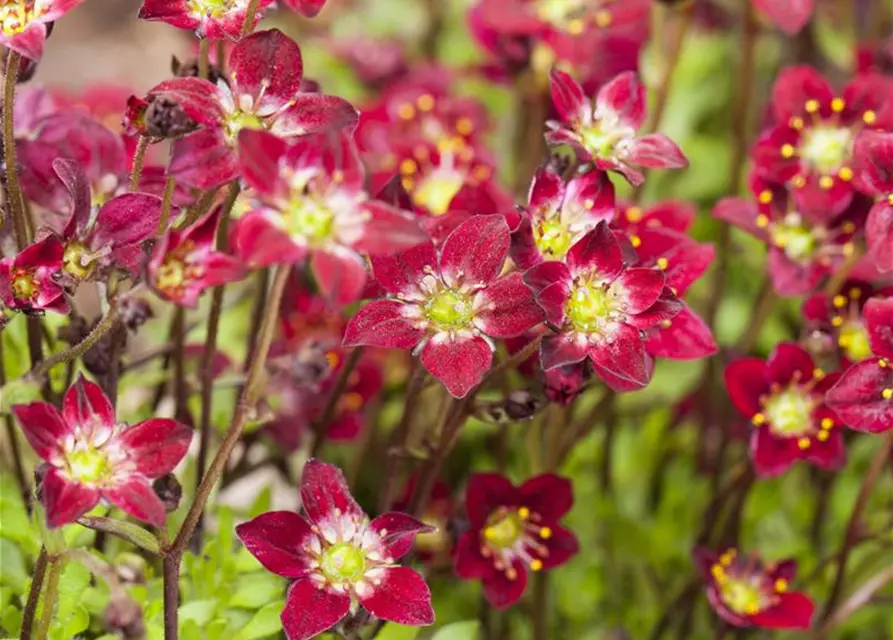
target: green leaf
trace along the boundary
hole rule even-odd
[[[432,638],[432,640],[477,640],[480,635],[480,623],[476,620],[468,620],[447,625],[437,631]]]
[[[280,601],[267,605],[260,609],[244,627],[242,627],[236,635],[234,640],[253,640],[271,635],[278,632],[281,628],[281,623],[279,618],[283,605]]]
[[[13,606],[9,605],[5,610],[0,618],[0,624],[7,632],[15,634],[20,633],[22,618],[22,612]]]
[[[249,510],[249,516],[252,518],[256,517],[262,513],[269,511],[271,509],[272,489],[270,486],[266,486],[259,494],[252,504]]]
[[[401,625],[394,623],[387,623],[377,637],[378,640],[414,640],[421,631],[421,627],[416,627]]]
[[[195,622],[200,626],[204,626],[210,622],[217,608],[217,601],[212,599],[200,600],[187,603],[179,608],[179,616],[181,623],[191,620]]]
[[[160,555],[161,549],[157,538],[148,531],[135,524],[120,520],[102,517],[91,517],[87,516],[79,519],[78,523],[85,527],[117,536],[155,555]]]
[[[26,404],[40,399],[41,395],[41,387],[39,383],[24,379],[20,379],[11,381],[2,387],[0,387],[0,412],[9,414],[11,405],[22,404]]]
[[[18,546],[8,539],[0,538],[0,566],[2,566],[2,572],[0,572],[0,584],[6,584],[18,591],[23,591],[29,577],[21,551]]]
[[[257,609],[270,602],[278,599],[283,591],[283,584],[282,580],[269,573],[262,573],[243,575],[238,578],[238,588],[229,601],[229,606],[251,609]]]

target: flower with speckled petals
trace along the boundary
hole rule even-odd
[[[30,60],[39,61],[42,57],[44,44],[47,38],[49,25],[82,3],[85,0],[16,0],[12,2],[5,2],[0,8],[0,45],[17,53]]]
[[[802,30],[812,17],[815,7],[815,0],[752,0],[752,4],[784,32],[789,35],[793,35]]]
[[[569,561],[579,551],[579,544],[573,533],[559,524],[560,519],[568,512],[573,504],[572,486],[569,480],[553,474],[544,474],[529,479],[517,488],[507,477],[494,473],[479,473],[471,476],[466,493],[466,506],[470,528],[462,535],[456,546],[454,561],[457,574],[465,580],[482,580],[485,598],[496,608],[505,609],[519,600],[525,591],[528,579],[528,570],[535,572],[551,570]]]
[[[56,281],[63,264],[64,247],[61,241],[55,236],[49,236],[30,245],[16,255],[0,260],[0,299],[5,307],[30,314],[40,314],[47,311],[66,314],[70,311],[62,286]]]
[[[144,0],[139,12],[139,18],[150,21],[160,21],[181,29],[194,31],[197,37],[213,40],[231,39],[239,40],[251,0]],[[262,11],[271,4],[274,0],[260,0],[255,10],[252,29],[262,17]]]
[[[569,145],[576,151],[580,162],[593,162],[598,169],[620,172],[634,187],[645,181],[643,174],[633,167],[656,168],[685,168],[689,162],[677,145],[664,134],[656,133],[638,136],[637,132],[644,125],[646,117],[646,89],[634,72],[627,72],[620,74],[601,87],[593,101],[586,96],[581,85],[565,72],[556,69],[551,72],[551,88],[552,100],[560,120],[546,122],[549,129],[545,137],[552,146]]]
[[[646,330],[677,315],[683,306],[666,285],[666,275],[658,268],[630,268],[617,238],[604,221],[572,246],[564,262],[543,262],[525,272],[524,280],[533,291],[554,333],[543,338],[540,353],[541,367],[546,370],[590,359],[598,375],[615,390],[626,391],[645,387],[650,380],[653,364],[645,349]]]
[[[164,525],[166,510],[152,488],[151,481],[172,472],[186,454],[192,437],[192,429],[171,419],[155,418],[130,426],[117,422],[114,408],[99,386],[80,377],[65,393],[61,411],[49,403],[41,402],[13,406],[12,411],[32,448],[50,467],[40,484],[49,527],[56,527],[73,522],[92,509],[102,500],[116,506],[135,518],[156,526]]]
[[[365,345],[409,349],[420,355],[422,365],[445,385],[454,397],[463,397],[482,380],[491,365],[495,346],[493,339],[518,336],[541,321],[543,316],[518,271],[499,277],[507,256],[511,236],[505,219],[498,215],[472,216],[452,232],[438,252],[431,241],[392,256],[372,256],[372,268],[377,281],[390,294],[389,298],[374,301],[359,310],[347,326],[344,337],[345,346]]]
[[[854,179],[854,141],[862,129],[885,129],[893,125],[893,103],[890,80],[878,74],[863,74],[856,77],[838,93],[819,72],[808,66],[791,66],[780,73],[773,87],[771,105],[775,124],[760,135],[752,150],[752,157],[758,175],[770,182],[789,185],[798,209],[825,210],[827,218],[840,214],[849,206],[860,187]]]
[[[376,617],[406,625],[419,626],[433,624],[434,618],[430,592],[423,578],[413,569],[399,565],[398,560],[411,551],[416,534],[432,531],[427,525],[403,513],[389,512],[370,520],[350,494],[345,478],[337,467],[311,459],[305,465],[301,480],[301,498],[306,518],[288,511],[267,512],[236,527],[236,533],[249,552],[269,571],[292,580],[281,617],[284,632],[288,640],[305,640],[326,631],[346,616],[362,607]]]
[[[729,548],[720,553],[704,548],[696,548],[693,553],[693,560],[705,583],[707,597],[715,612],[726,622],[737,627],[755,627],[767,629],[806,629],[810,628],[815,606],[805,593],[790,591],[790,584],[796,577],[796,562],[789,560],[773,563],[763,563],[757,555],[742,556],[736,548]]]
[[[221,79],[216,85],[202,78],[184,77],[164,81],[148,91],[149,100],[170,102],[179,106],[188,117],[200,126],[199,130],[174,140],[169,173],[189,186],[201,189],[212,189],[240,176],[238,141],[241,130],[266,130],[283,137],[343,129],[351,130],[356,124],[358,115],[354,107],[341,98],[300,91],[303,74],[301,51],[297,44],[276,28],[254,33],[236,43],[226,66],[229,72],[228,83]]]
[[[869,358],[855,364],[846,370],[835,386],[827,392],[826,402],[840,417],[846,425],[856,430],[878,433],[893,429],[893,298],[875,299],[866,302],[863,313],[871,349],[875,357]]]
[[[243,179],[254,189],[255,201],[247,214],[240,218],[233,232],[233,246],[236,254],[250,267],[263,267],[275,264],[300,264],[308,260],[322,294],[333,304],[343,305],[355,302],[360,296],[368,279],[364,255],[390,254],[427,241],[428,237],[411,214],[369,197],[364,188],[364,172],[351,139],[345,135],[332,134],[298,137],[291,144],[267,132],[244,131],[240,134],[239,147]]]
[[[749,418],[754,428],[751,439],[750,452],[757,473],[763,476],[777,475],[785,471],[797,460],[805,460],[821,468],[837,469],[845,462],[845,452],[840,419],[825,403],[825,394],[840,377],[839,373],[827,373],[816,367],[810,354],[796,343],[785,342],[778,344],[766,361],[758,358],[742,358],[729,365],[725,371],[725,383],[732,402],[742,415]]]
[[[866,222],[866,239],[870,252],[878,269],[883,272],[893,271],[893,133],[864,132],[855,139],[854,162],[856,172],[855,181],[865,193],[877,198],[877,201],[869,213]]]

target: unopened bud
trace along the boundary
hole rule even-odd
[[[106,630],[129,640],[136,640],[144,638],[146,634],[146,630],[140,605],[124,593],[112,597],[103,613],[103,624]]]
[[[167,512],[171,512],[175,510],[179,507],[182,497],[182,487],[174,474],[170,473],[157,479],[153,483],[153,489],[164,505]]]
[[[145,299],[138,297],[128,297],[123,298],[120,302],[119,309],[120,322],[132,333],[136,332],[138,328],[154,316],[150,305]]]
[[[154,138],[173,138],[180,137],[194,131],[198,128],[198,124],[190,118],[178,103],[166,97],[157,96],[150,100],[143,116],[146,134]]]

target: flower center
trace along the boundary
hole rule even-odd
[[[450,331],[465,328],[470,324],[474,316],[472,300],[469,296],[450,289],[442,289],[433,295],[424,305],[423,310],[425,315],[437,331]]]
[[[814,429],[812,414],[815,404],[812,395],[805,392],[798,386],[793,385],[775,394],[766,403],[765,412],[772,430],[777,435],[789,437],[796,437],[812,433]]]
[[[449,209],[450,204],[465,182],[465,176],[460,172],[450,167],[441,166],[435,169],[427,176],[423,178],[416,188],[412,190],[411,199],[415,205],[427,209],[432,215],[439,216],[445,214]]]
[[[17,300],[30,301],[39,294],[39,283],[34,277],[31,271],[24,269],[19,269],[13,272],[11,286],[14,298]]]
[[[536,14],[539,19],[562,29],[567,28],[574,31],[583,26],[581,22],[578,28],[577,24],[586,4],[586,0],[540,0],[536,4]]]
[[[869,358],[872,354],[868,333],[862,323],[857,321],[853,321],[844,324],[839,330],[838,344],[843,350],[849,360],[856,362]]]
[[[298,196],[292,199],[286,211],[286,221],[287,229],[290,235],[306,239],[307,243],[313,246],[318,246],[333,235],[335,218],[333,212],[323,203],[311,197]]]
[[[790,259],[798,262],[807,261],[815,252],[817,248],[817,242],[812,230],[805,226],[800,215],[796,213],[790,213],[785,217],[784,221],[773,225],[770,232],[774,244],[783,250]]]
[[[574,234],[555,216],[533,224],[534,241],[542,256],[550,260],[562,260],[572,246],[574,239]]]
[[[77,280],[85,280],[91,273],[94,267],[95,259],[84,244],[73,242],[65,246],[63,257],[63,269],[70,275]]]
[[[764,607],[765,601],[764,593],[759,583],[749,579],[728,577],[720,586],[720,596],[725,605],[734,612],[740,615],[755,615]]]
[[[519,516],[516,512],[510,512],[504,515],[497,515],[495,520],[484,529],[483,533],[486,540],[491,546],[499,548],[505,548],[513,546],[522,534],[523,526]]]
[[[261,130],[265,129],[264,123],[259,117],[252,113],[240,110],[237,110],[232,113],[228,114],[224,117],[223,124],[224,133],[227,140],[230,144],[235,145],[239,133],[242,129],[257,130]]]
[[[87,448],[69,453],[66,458],[68,469],[68,474],[72,480],[81,483],[94,485],[99,483],[110,474],[111,468],[107,456],[94,448]]]
[[[326,577],[333,583],[354,582],[362,576],[366,566],[366,559],[364,553],[358,548],[348,543],[341,543],[329,547],[323,554],[320,560],[320,567]]]
[[[851,130],[846,128],[828,127],[813,127],[805,132],[800,148],[801,155],[812,167],[815,171],[826,175],[836,173],[845,163],[851,153],[853,136]]]
[[[236,4],[236,0],[188,0],[187,7],[191,13],[212,18],[220,18],[225,16]]]
[[[0,29],[6,36],[12,36],[24,31],[27,25],[42,14],[43,10],[39,8],[35,8],[33,0],[17,1],[0,7]]]
[[[608,287],[595,283],[584,283],[576,286],[566,304],[566,315],[571,324],[580,333],[603,333],[610,322],[614,320],[619,310],[619,306]]]

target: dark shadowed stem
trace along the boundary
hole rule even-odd
[[[657,3],[653,4],[653,10],[663,12],[664,17],[670,14],[678,15],[678,19],[673,27],[671,40],[666,48],[665,52],[661,52],[661,58],[665,60],[662,65],[662,72],[656,89],[648,129],[649,134],[658,131],[661,125],[672,88],[672,83],[692,20],[695,2],[686,2],[677,11]],[[644,189],[644,182],[633,190],[632,202],[638,203],[641,199]],[[663,20],[661,26],[665,28],[669,24],[667,20]]]
[[[211,422],[214,376],[214,358],[223,306],[224,286],[219,286],[213,290],[205,343],[200,365],[201,387],[201,407],[197,467],[196,488],[203,479],[211,437]],[[227,252],[228,234],[231,210],[240,192],[238,181],[234,181],[229,189],[219,223],[216,238],[217,251]],[[197,530],[199,537],[202,527],[202,521],[200,519]]]
[[[520,106],[514,142],[515,165],[514,188],[515,194],[522,195],[526,192],[533,175],[543,158],[545,147],[544,130],[551,98],[545,87],[540,86],[532,72],[521,77],[519,89],[520,95],[519,102]]]
[[[17,79],[21,58],[19,54],[9,49],[6,64],[6,71],[3,107],[3,134],[4,156],[6,172],[6,186],[9,192],[7,198],[8,208],[13,218],[13,227],[17,246],[20,251],[28,245],[29,241],[27,224],[25,218],[25,211],[22,204],[22,197],[17,168],[14,123],[14,103]]]
[[[210,60],[210,51],[209,47],[210,41],[206,38],[202,38],[199,42],[198,73],[199,78],[207,80],[209,78]]]
[[[140,183],[146,155],[149,143],[149,136],[141,135],[138,142],[133,161],[132,170],[130,180],[130,191],[135,192],[139,190]]]
[[[539,572],[533,575],[532,615],[533,621],[533,640],[549,640],[548,626],[548,574]]]
[[[36,636],[37,640],[44,640],[47,638],[49,629],[54,615],[60,577],[64,563],[64,559],[60,556],[52,556],[47,558],[47,568],[46,587],[43,594],[40,616],[37,622],[37,632]]]
[[[835,610],[831,613],[815,635],[816,640],[822,640],[828,637],[833,629],[846,620],[856,611],[870,602],[874,595],[889,583],[893,583],[893,564],[869,579],[863,584],[845,601]]]
[[[43,360],[42,337],[42,325],[41,318],[37,316],[27,316],[27,335],[30,360],[32,367],[38,367]]]
[[[175,188],[175,182],[174,178],[169,176],[166,180],[162,200],[162,209],[161,216],[157,230],[155,235],[161,235],[166,231],[170,220],[173,196]]]
[[[255,17],[259,8],[260,0],[250,0],[246,13],[244,22],[242,26],[241,37],[243,38],[249,35],[253,28]]]
[[[339,401],[348,385],[349,379],[359,361],[363,351],[361,346],[353,349],[345,363],[328,398],[320,419],[313,423],[312,427],[313,435],[313,442],[310,452],[310,459],[318,456],[325,441],[327,431],[336,413]]]
[[[54,354],[42,361],[27,374],[27,378],[33,381],[39,381],[56,365],[73,361],[84,354],[100,340],[113,327],[118,316],[118,306],[113,302],[106,313],[88,335],[80,342],[63,351]]]
[[[762,329],[774,309],[777,297],[770,278],[764,277],[761,287],[756,298],[750,320],[744,332],[735,345],[735,350],[743,354],[750,352],[756,344]]]
[[[815,469],[816,477],[815,482],[817,494],[816,499],[816,508],[814,512],[810,529],[810,537],[813,547],[817,552],[821,553],[824,549],[823,530],[829,506],[832,486],[837,476],[837,474]]]
[[[31,637],[39,599],[46,573],[48,561],[48,556],[45,547],[41,547],[33,572],[32,581],[24,610],[22,616],[21,633],[20,640],[30,640]]]
[[[178,636],[177,626],[178,582],[180,562],[183,553],[201,518],[205,505],[243,431],[246,424],[255,411],[265,373],[264,368],[277,325],[279,305],[284,291],[289,272],[289,266],[278,266],[264,313],[256,352],[249,366],[247,382],[243,390],[233,418],[222,443],[198,489],[195,498],[175,539],[166,552],[164,563],[164,616],[165,640],[176,640]]]
[[[385,458],[385,479],[380,494],[378,510],[383,511],[387,510],[393,502],[396,482],[401,464],[394,458],[393,453],[397,449],[405,447],[411,431],[411,427],[427,377],[427,372],[418,360],[413,359],[413,369],[404,398],[404,405],[400,420],[398,424],[390,435],[384,452]]]
[[[105,391],[112,405],[116,407],[118,394],[118,383],[121,370],[121,362],[122,352],[126,343],[127,337],[127,331],[125,327],[119,323],[115,325],[111,332],[110,360],[109,369],[105,377]]]
[[[446,25],[446,13],[449,3],[442,0],[425,0],[425,4],[428,21],[426,30],[422,38],[422,52],[425,57],[430,60],[437,60],[438,46],[443,32]]]
[[[702,528],[696,540],[698,545],[707,544],[712,536],[712,532],[719,522],[722,509],[726,502],[731,499],[739,492],[747,490],[752,484],[754,477],[752,468],[749,463],[742,463],[731,471],[731,476],[727,482],[718,486],[704,512]]]
[[[187,402],[187,394],[185,368],[185,348],[186,334],[185,311],[183,307],[177,306],[174,311],[173,323],[174,323],[173,335],[175,346],[172,363],[174,372],[173,379],[173,394],[175,402],[175,409],[174,414],[176,419],[182,420],[188,411]]]
[[[888,462],[893,435],[887,435],[883,439],[876,453],[864,478],[850,516],[839,553],[839,560],[832,586],[823,611],[821,619],[827,623],[833,613],[841,594],[845,578],[847,562],[851,551],[858,540],[862,516],[866,508],[872,491],[878,480],[883,469]]]

